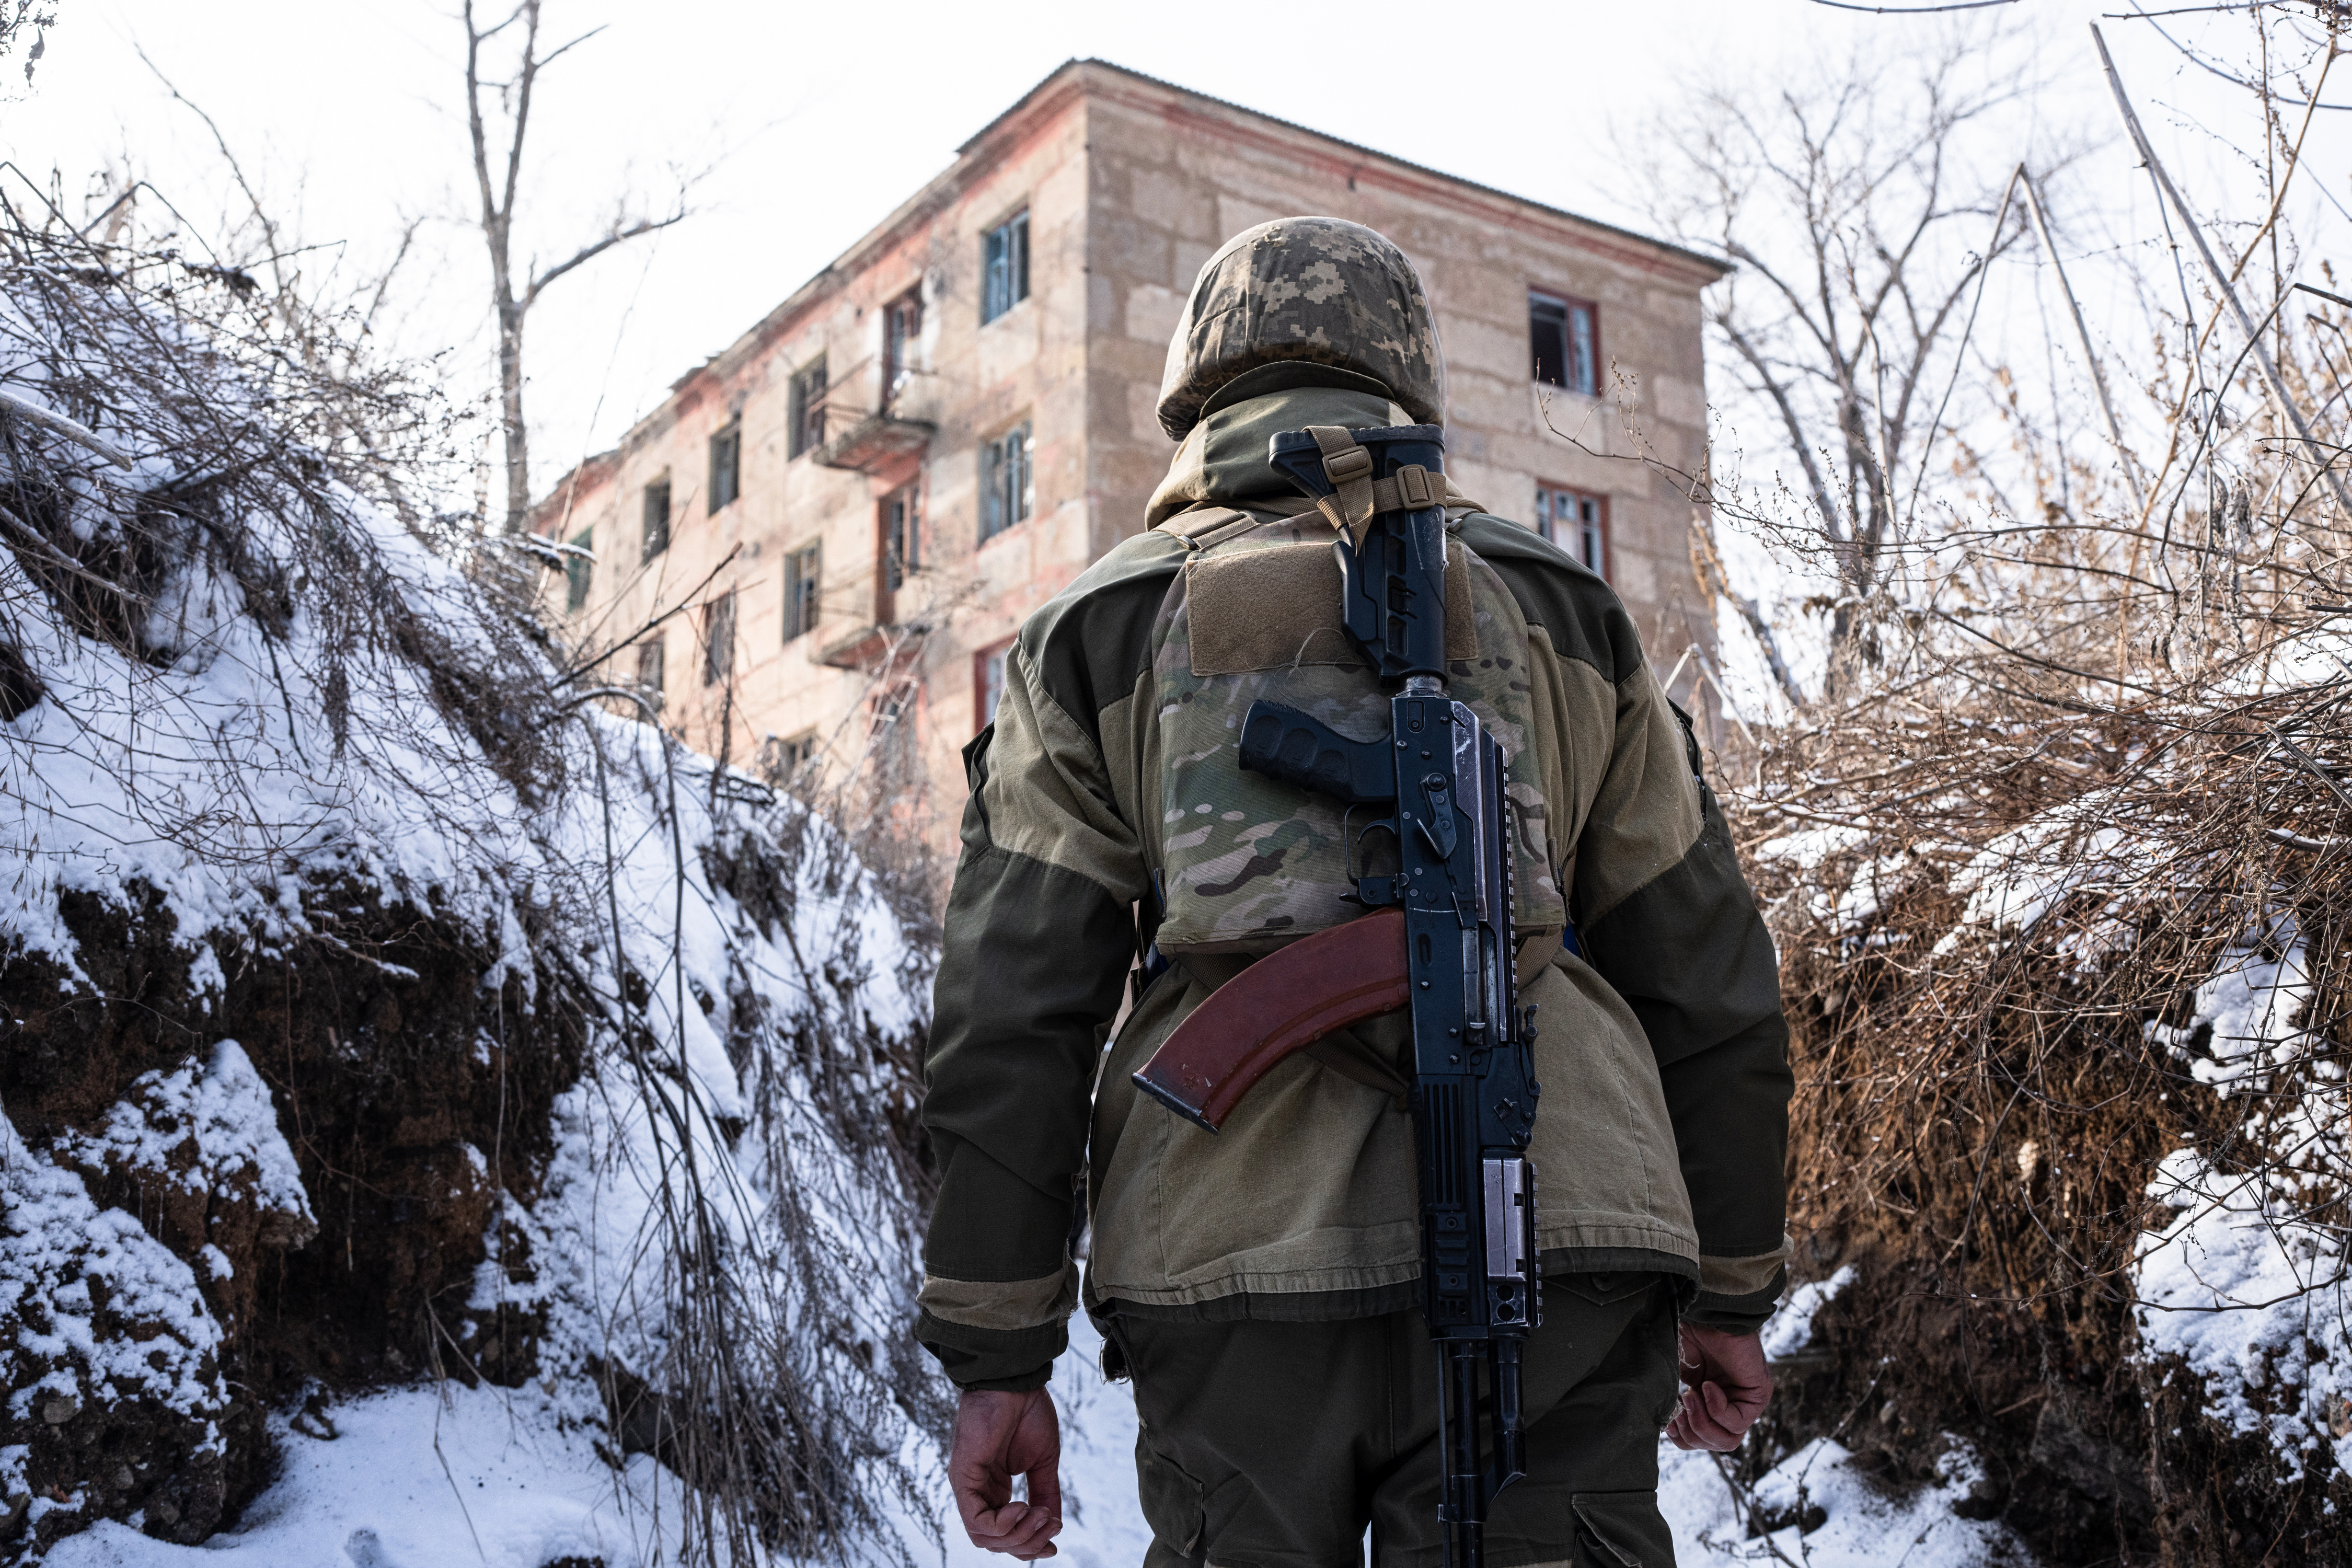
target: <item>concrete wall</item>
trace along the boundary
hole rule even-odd
[[[1169,336],[1200,265],[1232,235],[1274,217],[1317,213],[1360,222],[1390,237],[1413,259],[1432,294],[1449,366],[1449,468],[1465,491],[1499,514],[1532,525],[1538,482],[1607,495],[1612,546],[1609,574],[1648,641],[1670,664],[1691,641],[1713,638],[1687,560],[1687,493],[1663,468],[1695,474],[1704,460],[1705,411],[1698,290],[1714,274],[1668,250],[1350,149],[1234,109],[1106,72],[1088,105],[1089,179],[1098,208],[1093,246],[1092,473],[1107,542],[1139,528],[1144,502],[1174,451],[1153,414]],[[1604,372],[1598,398],[1537,385],[1530,374],[1527,295],[1533,288],[1596,302]]]
[[[1662,663],[1710,635],[1683,542],[1690,510],[1667,470],[1696,470],[1705,438],[1698,292],[1713,273],[1677,252],[1426,172],[1098,64],[1068,66],[962,150],[956,163],[726,352],[688,376],[615,451],[585,465],[541,508],[541,531],[566,539],[592,527],[598,558],[590,605],[566,621],[576,645],[614,645],[685,600],[739,595],[733,681],[703,683],[702,611],[691,608],[648,635],[667,645],[666,723],[692,744],[754,768],[764,741],[814,735],[832,776],[867,765],[876,696],[912,679],[914,751],[890,786],[894,806],[949,849],[965,790],[958,751],[978,729],[975,659],[1119,539],[1134,532],[1173,449],[1153,415],[1169,337],[1198,268],[1227,237],[1274,216],[1326,212],[1381,229],[1411,255],[1431,289],[1449,363],[1451,468],[1465,490],[1502,515],[1529,521],[1539,480],[1610,497],[1612,577]],[[919,373],[892,410],[937,426],[927,448],[866,474],[788,456],[789,389],[793,374],[824,354],[833,381],[832,433],[879,405],[884,306],[914,287],[925,301]],[[1531,286],[1597,301],[1607,371],[1599,399],[1539,388],[1530,380],[1526,297]],[[1029,520],[980,543],[980,454],[983,442],[1026,419],[1034,428],[1034,508]],[[922,572],[895,597],[895,633],[874,637],[879,500],[910,479],[923,489]],[[980,323],[983,235],[1024,205],[1030,213],[1030,298],[993,322]],[[785,564],[790,552],[823,542],[821,622],[814,635],[783,641]],[[738,415],[743,428],[740,499],[713,513],[708,505],[709,438]],[[667,472],[672,483],[671,547],[640,563],[643,489]],[[633,647],[608,666],[625,682],[637,670]]]

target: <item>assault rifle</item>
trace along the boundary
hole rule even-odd
[[[1525,1157],[1536,1112],[1532,1017],[1517,1005],[1511,847],[1501,749],[1470,708],[1446,695],[1444,448],[1439,426],[1420,425],[1349,432],[1329,426],[1274,436],[1269,456],[1344,531],[1335,546],[1342,572],[1344,632],[1391,694],[1387,736],[1353,740],[1298,710],[1260,700],[1245,714],[1239,749],[1242,767],[1340,801],[1355,900],[1378,910],[1270,953],[1209,996],[1134,1077],[1137,1086],[1212,1133],[1265,1070],[1330,1031],[1379,1014],[1410,1008],[1414,1063],[1412,1100],[1420,1204],[1421,1308],[1440,1352],[1441,1518],[1448,1568],[1483,1568],[1483,1530],[1493,1496],[1525,1473],[1520,1354],[1539,1311],[1532,1166]]]

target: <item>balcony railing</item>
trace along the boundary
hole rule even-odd
[[[820,466],[870,473],[906,458],[921,453],[936,432],[936,421],[928,417],[929,374],[904,366],[893,370],[877,359],[868,359],[850,368],[828,388],[824,410],[827,437],[813,456]]]

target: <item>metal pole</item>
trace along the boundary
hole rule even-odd
[[[2043,250],[2059,282],[2094,382],[2110,437],[2120,462],[2137,510],[2145,518],[2148,506],[2142,476],[2124,437],[2100,358],[2094,346],[2079,303],[2067,278],[2047,221],[2046,213],[2034,183],[2021,163],[2017,178],[2023,184],[2030,213]]]
[[[2332,459],[2289,396],[2277,369],[2260,342],[2260,331],[2238,299],[2235,289],[2212,252],[2197,218],[2190,212],[2154,152],[2131,105],[2100,31],[2094,22],[2091,30],[2113,92],[2136,146],[2166,199],[2182,220],[2219,293],[2245,336],[2277,414],[2310,448],[2344,516],[2352,519],[2352,494],[2331,465]]]

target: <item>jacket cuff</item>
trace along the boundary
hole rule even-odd
[[[1719,1280],[1713,1279],[1715,1259],[1702,1259],[1702,1289],[1682,1314],[1684,1321],[1696,1326],[1736,1333],[1756,1333],[1771,1315],[1786,1285],[1786,1268],[1776,1258],[1732,1260],[1739,1264],[1769,1263],[1770,1275],[1760,1288],[1745,1291],[1723,1289]]]
[[[943,1371],[961,1391],[1028,1392],[1047,1384],[1054,1362],[1068,1344],[1066,1320],[1018,1330],[984,1329],[950,1322],[924,1310],[918,1316],[914,1337],[938,1360]]]

